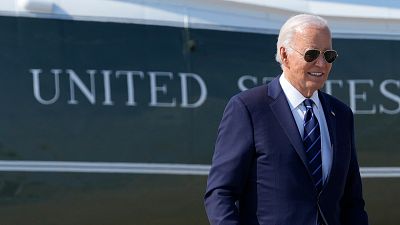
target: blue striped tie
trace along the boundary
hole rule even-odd
[[[319,193],[322,189],[323,185],[322,167],[321,152],[321,140],[320,129],[318,121],[313,111],[313,101],[310,99],[305,99],[303,102],[306,108],[306,111],[304,119],[304,130],[303,141],[305,148],[308,161],[312,177],[317,190]]]

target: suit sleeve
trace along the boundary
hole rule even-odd
[[[253,128],[249,112],[239,97],[235,96],[230,100],[225,109],[219,128],[210,172],[208,177],[207,188],[204,200],[207,214],[211,225],[238,225],[240,224],[238,207],[235,204],[239,198],[244,188],[248,172],[252,162],[254,149],[253,138]]]
[[[342,208],[341,219],[343,225],[355,225],[353,224],[362,225],[368,225],[368,217],[366,212],[364,209],[365,203],[363,199],[362,190],[362,183],[360,175],[358,162],[356,154],[355,146],[354,133],[354,120],[353,115],[350,111],[351,131],[351,156],[348,174],[347,177],[345,191],[341,203]]]

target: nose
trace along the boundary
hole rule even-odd
[[[322,54],[321,53],[315,61],[315,65],[322,67],[326,64],[327,64],[326,60],[324,59],[324,55]]]

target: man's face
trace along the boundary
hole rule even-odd
[[[296,31],[290,44],[290,49],[281,48],[281,56],[283,51],[287,53],[283,57],[283,69],[286,77],[293,86],[306,97],[310,97],[314,92],[322,87],[327,79],[332,66],[332,64],[325,61],[322,54],[315,60],[311,62],[305,62],[303,54],[310,49],[317,49],[323,52],[323,51],[332,49],[331,37],[329,31],[324,28],[307,27],[301,31]]]

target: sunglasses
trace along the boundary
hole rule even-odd
[[[297,50],[291,47],[290,48],[294,50],[301,55],[304,56],[304,60],[307,62],[312,62],[316,60],[322,52],[324,58],[327,63],[333,63],[338,56],[337,52],[334,50],[329,50],[321,51],[317,49],[310,49],[308,50],[303,54]]]

